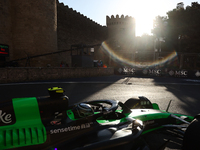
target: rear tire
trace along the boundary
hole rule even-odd
[[[184,135],[183,144],[183,150],[200,150],[200,117],[198,117],[194,119],[189,126],[186,131]]]

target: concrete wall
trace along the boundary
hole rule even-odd
[[[37,67],[39,68],[0,68],[0,83],[7,83],[18,82],[37,81],[45,80],[58,79],[77,78],[81,77],[85,77],[102,76],[113,75],[114,73],[114,69],[112,68],[43,68]]]

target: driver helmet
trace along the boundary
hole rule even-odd
[[[94,114],[94,112],[92,108],[89,104],[83,103],[81,103],[77,105],[77,112],[79,116],[80,117],[84,117],[89,116],[93,114]]]

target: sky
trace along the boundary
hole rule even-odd
[[[153,21],[158,15],[161,16],[167,16],[167,12],[172,10],[175,9],[178,3],[182,2],[184,3],[184,7],[189,6],[191,6],[192,1],[193,2],[198,2],[200,5],[200,0],[197,1],[193,0],[194,1],[188,0],[60,0],[58,1],[64,3],[64,5],[68,5],[68,7],[79,12],[88,18],[89,18],[97,23],[101,25],[106,26],[106,16],[112,17],[110,16],[113,15],[116,17],[117,13],[121,18],[121,15],[128,16],[135,18],[136,24],[136,36],[140,36],[144,34],[151,34],[151,29],[153,29]]]

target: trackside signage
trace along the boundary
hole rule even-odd
[[[0,44],[0,56],[9,56],[9,46],[8,45]]]
[[[188,71],[184,70],[170,70],[169,73],[170,76],[181,77],[187,77],[188,75]]]
[[[160,69],[145,69],[142,71],[144,75],[151,75],[160,76],[162,72]]]
[[[149,68],[139,69],[131,67],[123,67],[121,68],[117,68],[117,71],[115,68],[115,72],[120,74],[130,75],[137,76],[164,76],[171,77],[188,78],[188,77],[195,78],[200,78],[200,71],[198,70],[184,70],[186,69],[178,70],[177,68],[177,70],[166,68],[158,69],[160,68]]]

